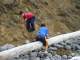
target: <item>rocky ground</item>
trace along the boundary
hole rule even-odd
[[[74,38],[70,38],[69,40],[61,42],[56,44],[51,44],[53,45],[49,46],[48,51],[48,53],[44,53],[44,49],[42,48],[38,50],[35,50],[28,53],[22,54],[13,58],[9,58],[8,60],[66,60],[70,59],[75,56],[79,56],[80,54],[80,36]],[[3,51],[9,49],[16,47],[15,46],[10,44],[6,44],[6,45],[0,47],[0,51]]]

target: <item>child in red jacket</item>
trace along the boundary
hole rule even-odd
[[[32,32],[35,31],[35,17],[32,12],[26,12],[20,11],[20,15],[22,16],[26,23],[25,26],[26,24],[26,30],[27,28],[28,32]]]

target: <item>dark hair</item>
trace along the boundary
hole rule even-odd
[[[40,26],[42,27],[46,26],[43,22]]]
[[[20,15],[24,12],[22,11],[20,11],[19,14]]]

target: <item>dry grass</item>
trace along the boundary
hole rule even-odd
[[[2,45],[8,43],[16,45],[22,44],[26,41],[24,40],[33,40],[35,38],[36,34],[36,32],[37,32],[39,28],[39,24],[41,24],[41,22],[45,22],[47,26],[49,29],[49,34],[50,36],[54,36],[56,35],[65,33],[70,32],[76,30],[78,30],[80,27],[80,20],[79,22],[80,18],[80,12],[79,14],[80,10],[79,10],[74,7],[76,6],[71,4],[71,0],[64,0],[66,1],[60,0],[59,1],[53,0],[48,0],[46,1],[38,1],[40,2],[36,1],[35,3],[36,3],[35,5],[30,2],[22,1],[24,2],[20,3],[22,4],[12,8],[15,8],[11,10],[8,8],[10,10],[8,11],[7,9],[4,9],[9,12],[5,12],[7,13],[3,12],[5,13],[2,12],[2,15],[0,17],[0,42],[1,40],[0,45]],[[21,23],[19,19],[20,17],[18,14],[20,10],[22,10],[26,11],[27,10],[35,12],[34,11],[37,13],[35,14],[37,18],[36,31],[31,33],[28,33],[25,28],[24,22],[22,19]],[[61,16],[58,14],[62,14]],[[47,2],[47,4],[44,3]],[[0,9],[1,11],[3,10]],[[36,5],[37,3],[37,7]],[[2,6],[1,4],[0,8],[1,6]]]

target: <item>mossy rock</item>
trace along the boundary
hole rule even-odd
[[[71,54],[71,50],[68,50],[63,48],[59,48],[56,52],[57,54],[62,56],[63,55],[70,55]]]

